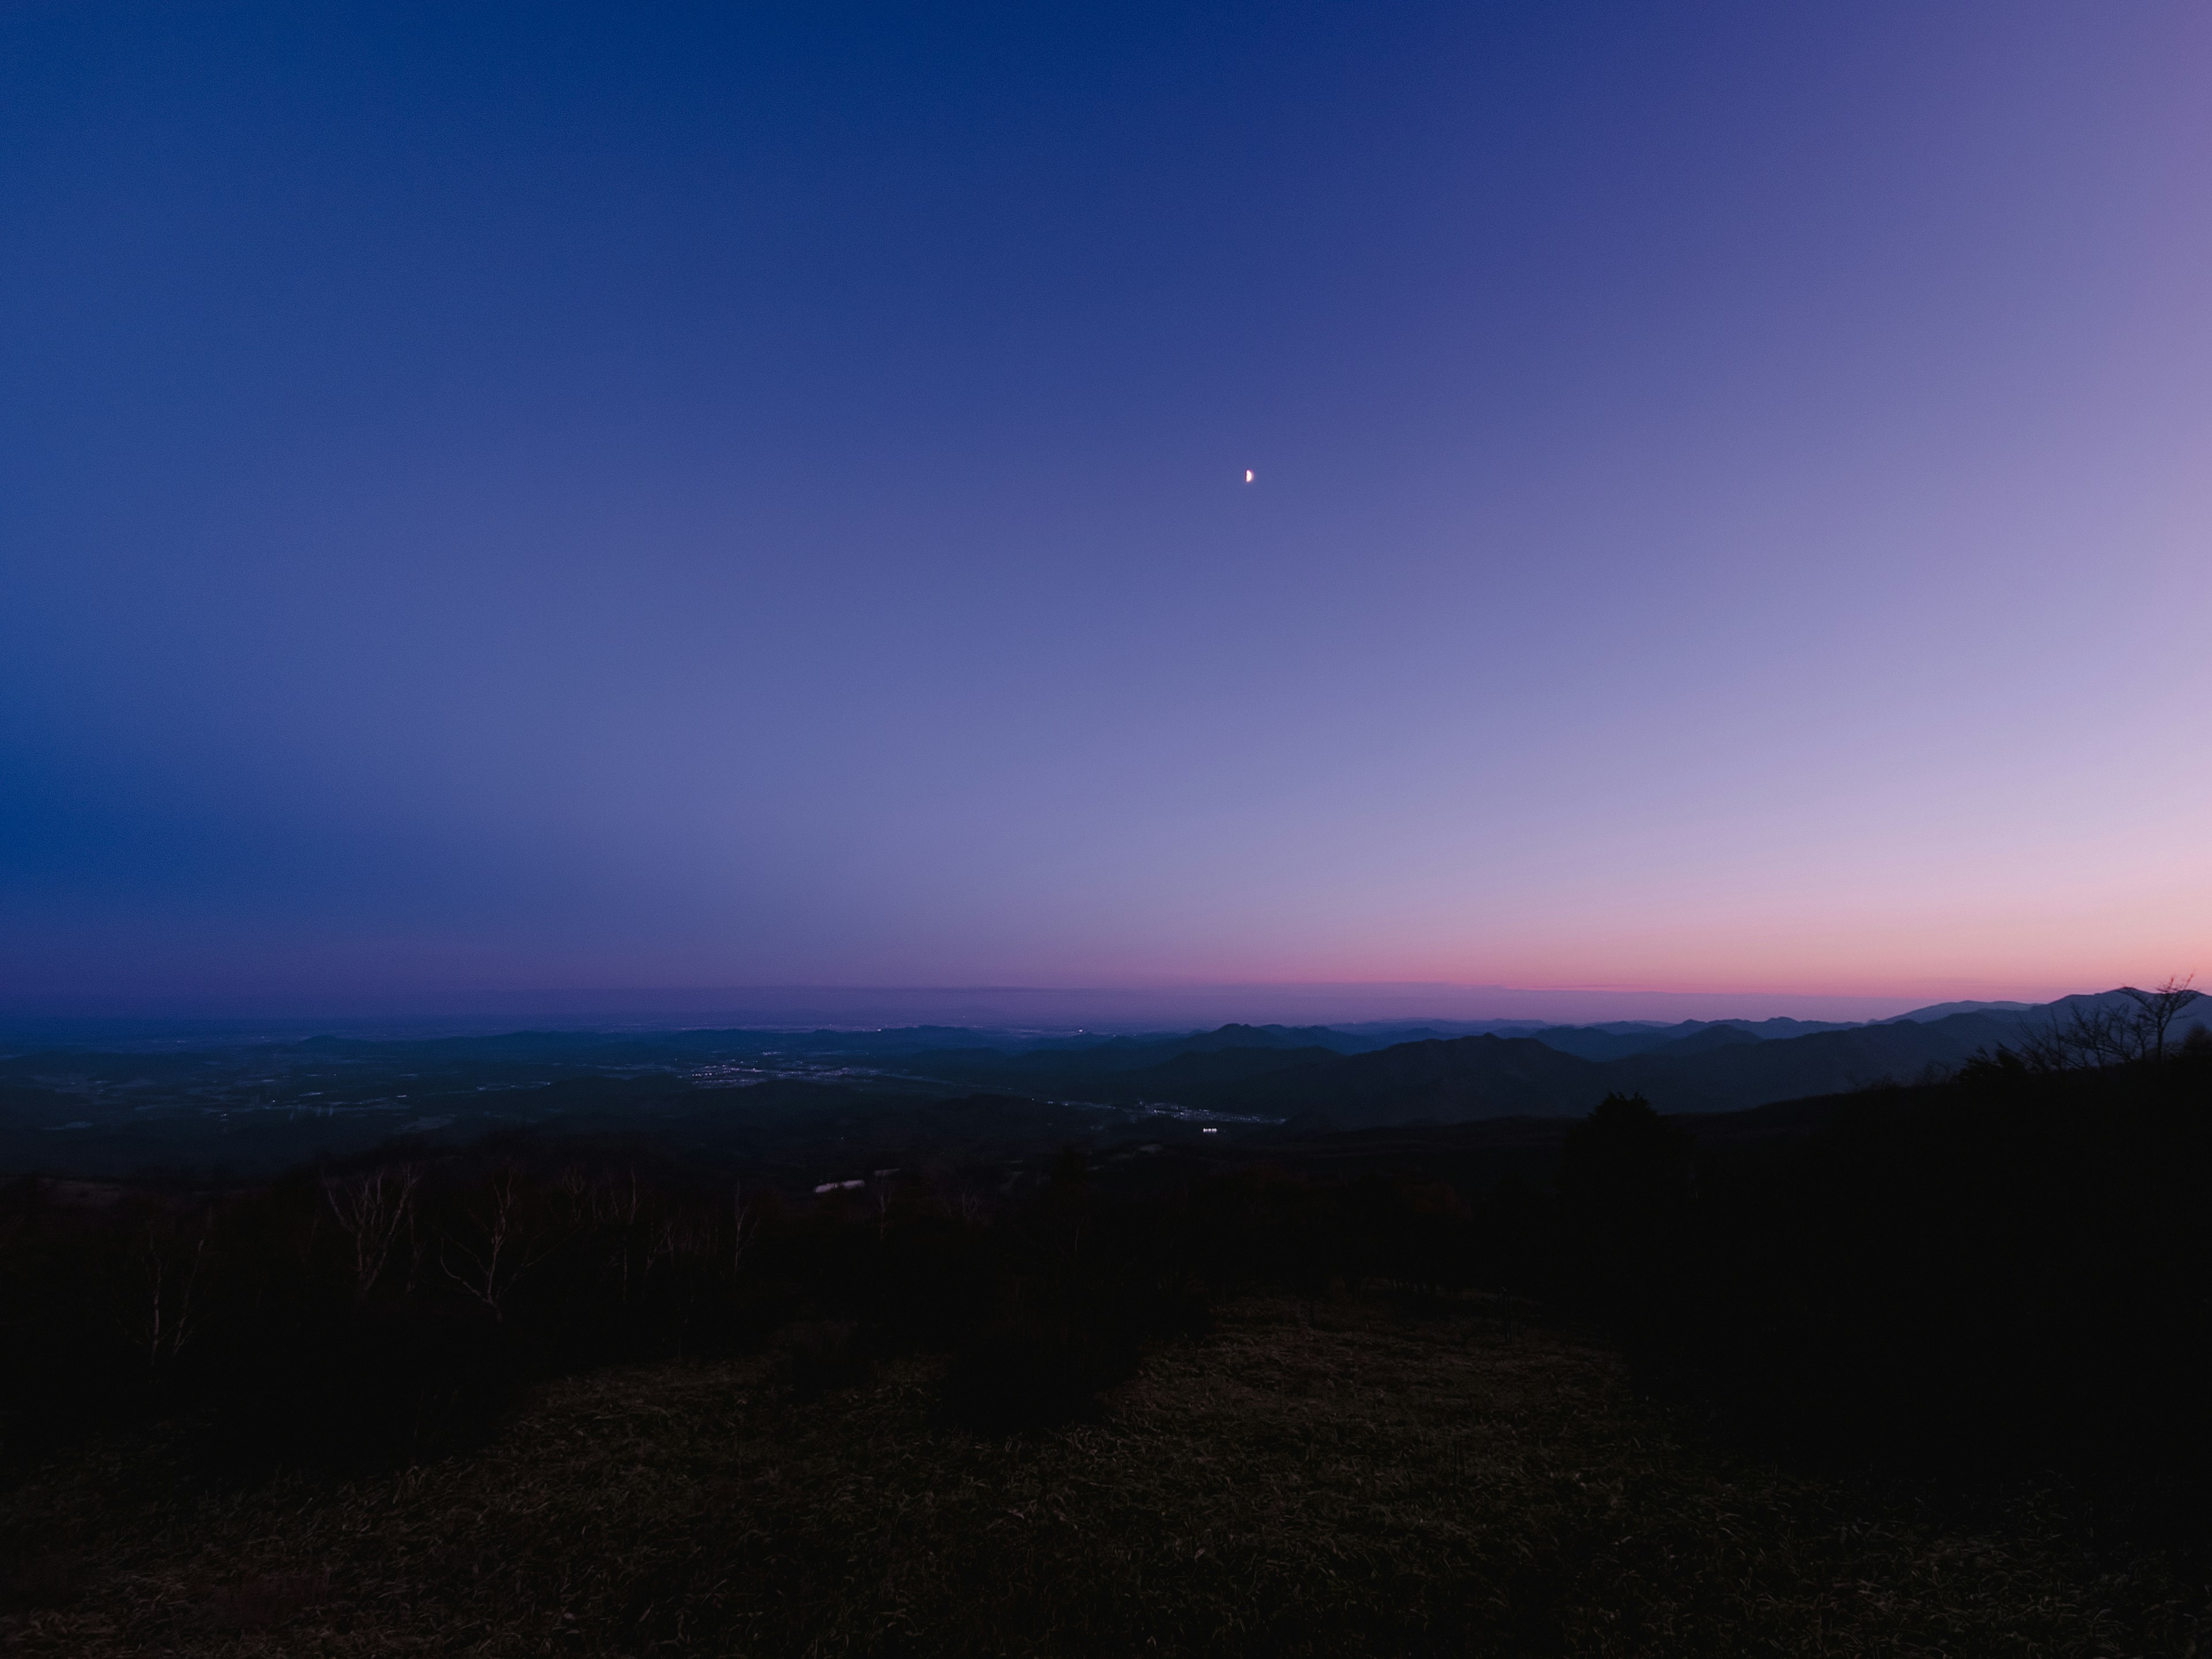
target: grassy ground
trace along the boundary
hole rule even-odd
[[[1610,1356],[1555,1334],[1516,1333],[1460,1313],[1418,1319],[1375,1303],[1240,1303],[1211,1335],[1155,1353],[1097,1422],[1016,1441],[982,1440],[939,1425],[933,1362],[901,1363],[867,1388],[796,1405],[775,1383],[773,1361],[597,1375],[553,1385],[483,1454],[348,1486],[288,1478],[240,1492],[184,1481],[145,1443],[97,1447],[0,1498],[0,1545],[15,1566],[0,1644],[25,1655],[1475,1653],[1605,1655],[2178,1655],[2195,1651],[2205,1592],[2154,1560],[2104,1565],[2029,1502],[1971,1530],[1693,1449],[1632,1394]]]

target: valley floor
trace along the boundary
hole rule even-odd
[[[13,1569],[0,1608],[0,1647],[27,1655],[1056,1654],[2180,1655],[2203,1637],[2203,1586],[2154,1558],[2103,1562],[2032,1498],[1970,1525],[1699,1449],[1635,1392],[1611,1355],[1552,1332],[1502,1331],[1491,1312],[1464,1308],[1419,1317],[1376,1301],[1233,1303],[1209,1335],[1156,1352],[1096,1422],[1014,1441],[982,1440],[939,1423],[933,1361],[900,1362],[870,1385],[801,1405],[776,1384],[774,1359],[598,1374],[551,1385],[481,1454],[347,1486],[290,1478],[228,1492],[181,1480],[144,1441],[105,1442],[0,1496],[0,1546]]]

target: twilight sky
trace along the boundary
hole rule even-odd
[[[2202,4],[1017,7],[131,7],[55,3],[0,12],[0,1007],[434,1006],[537,991],[774,985],[1122,987],[1384,981],[1729,994],[1741,1010],[2063,992],[2212,968],[2212,19]]]

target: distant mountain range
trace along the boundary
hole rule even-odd
[[[465,1145],[489,1134],[544,1133],[645,1141],[781,1176],[795,1191],[853,1162],[864,1144],[884,1153],[871,1168],[903,1163],[900,1147],[934,1146],[986,1162],[1120,1136],[1201,1147],[1311,1145],[1334,1138],[1474,1133],[1549,1136],[1613,1092],[1641,1094],[1662,1111],[1706,1118],[1765,1106],[1769,1125],[1820,1108],[1817,1099],[1887,1079],[1911,1084],[2076,1012],[2134,1006],[2113,991],[2045,1005],[1938,1006],[1878,1023],[1831,1026],[1784,1019],[1549,1026],[1499,1020],[1480,1027],[1413,1021],[1343,1027],[1229,1024],[1202,1032],[1109,1036],[959,1028],[544,1031],[368,1041],[333,1036],[197,1048],[161,1044],[133,1053],[88,1048],[0,1048],[0,1170],[109,1176],[149,1170],[282,1170],[360,1152],[397,1136],[410,1144]],[[2212,1025],[2210,997],[2190,1009],[2168,1039]]]
[[[1783,1019],[1537,1028],[1520,1026],[1468,1035],[1346,1032],[1331,1028],[1232,1025],[1176,1037],[1117,1039],[1020,1052],[945,1051],[911,1058],[933,1078],[1028,1093],[1042,1091],[1113,1103],[1147,1101],[1319,1128],[1361,1128],[1429,1121],[1449,1123],[1504,1116],[1582,1115],[1610,1092],[1642,1094],[1663,1113],[1717,1113],[1860,1088],[1885,1080],[1914,1082],[2021,1038],[2032,1021],[2080,1006],[2124,1003],[2119,992],[2043,1004],[1939,1004],[1877,1023],[1845,1025]],[[2212,997],[2191,1006],[2176,1030],[2212,1023]]]
[[[1900,1022],[1769,1040],[1729,1025],[1716,1025],[1632,1053],[1606,1059],[1583,1058],[1542,1039],[1485,1036],[1401,1045],[1370,1054],[1304,1060],[1240,1082],[1184,1094],[1182,1104],[1350,1128],[1426,1121],[1453,1122],[1499,1115],[1580,1114],[1612,1092],[1642,1094],[1664,1112],[1717,1112],[1861,1087],[1888,1077],[1906,1081],[2019,1036],[2018,1018],[1961,1013],[1930,1022]]]

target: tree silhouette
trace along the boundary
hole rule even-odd
[[[2163,985],[2148,991],[2130,987],[2121,987],[2118,994],[2131,1000],[2138,1008],[2132,1022],[2138,1036],[2138,1048],[2160,1060],[2165,1060],[2167,1033],[2175,1018],[2203,994],[2190,987],[2194,974],[2178,979],[2171,976]]]
[[[1660,1115],[1640,1094],[1627,1096],[1609,1093],[1584,1121],[1570,1130],[1562,1150],[1559,1180],[1562,1194],[1574,1200],[1613,1204],[1651,1195],[1657,1188],[1679,1188],[1686,1177],[1692,1137],[1679,1124]]]

